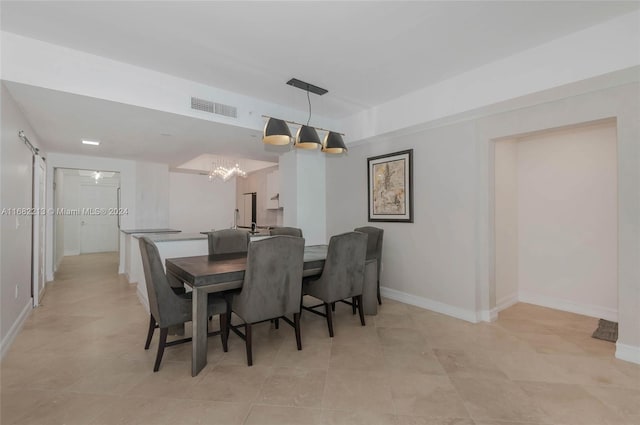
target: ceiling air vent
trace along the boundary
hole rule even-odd
[[[237,108],[233,106],[223,104],[209,101],[195,97],[191,97],[191,108],[193,109],[234,118],[237,118]]]

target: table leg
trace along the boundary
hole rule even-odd
[[[192,325],[193,329],[192,342],[192,376],[197,376],[200,371],[207,365],[207,329],[208,325],[207,314],[207,300],[208,296],[207,292],[201,289],[194,288],[192,298]]]

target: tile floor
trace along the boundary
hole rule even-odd
[[[337,306],[336,337],[329,339],[323,318],[306,313],[302,321],[303,351],[296,351],[293,329],[284,324],[276,331],[267,322],[255,329],[254,367],[246,367],[243,341],[231,334],[229,353],[222,353],[219,338],[209,338],[208,365],[195,379],[190,376],[190,344],[167,348],[159,373],[152,373],[157,338],[148,352],[143,349],[148,317],[136,298],[134,287],[116,274],[117,258],[113,253],[66,257],[54,283],[49,286],[41,308],[34,310],[1,365],[1,424],[14,424],[141,424],[275,424],[513,425],[538,424],[613,425],[640,424],[640,366],[614,359],[614,344],[589,338],[598,320],[521,303],[501,312],[498,322],[474,324],[385,299],[377,316],[368,317],[364,328],[346,305]]]

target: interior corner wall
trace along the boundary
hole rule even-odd
[[[186,233],[197,233],[214,229],[230,228],[233,222],[233,214],[232,207],[235,203],[236,195],[236,180],[227,182],[210,182],[207,175],[169,172],[169,227],[180,230]]]
[[[135,224],[135,228],[169,228],[169,168],[167,164],[163,164],[143,162],[135,162],[136,172],[136,199],[135,203],[136,207]]]
[[[640,362],[640,240],[640,123],[640,86],[638,81],[588,92],[586,82],[582,93],[522,108],[506,109],[485,115],[478,111],[479,117],[439,127],[422,130],[412,134],[390,135],[384,140],[351,147],[347,156],[327,159],[327,235],[336,234],[367,223],[366,157],[414,148],[414,223],[370,223],[385,230],[381,283],[386,293],[407,302],[473,321],[479,315],[496,307],[492,292],[495,287],[495,247],[492,240],[494,229],[492,212],[494,200],[490,187],[495,141],[542,130],[558,128],[616,117],[618,145],[618,312],[620,331],[616,356]],[[620,350],[628,347],[626,358]]]
[[[617,269],[617,161],[615,120],[592,125],[575,127],[523,137],[517,140],[517,226],[518,242],[517,251],[519,298],[524,301],[609,320],[617,321],[618,288]]]
[[[53,237],[55,241],[54,250],[54,260],[53,264],[54,268],[54,272],[57,270],[65,254],[64,251],[64,226],[65,216],[61,215],[56,215],[54,218],[54,230]],[[63,197],[65,190],[65,181],[63,169],[56,169],[55,171],[53,191],[54,191],[54,209],[63,206]]]
[[[32,307],[31,288],[32,217],[27,214],[1,214],[0,221],[1,246],[0,269],[0,351],[2,356],[6,353]],[[18,137],[18,131],[23,130],[34,146],[39,146],[38,138],[4,84],[0,84],[1,113],[0,160],[0,208],[32,208],[32,153]]]
[[[494,177],[495,207],[494,213],[495,231],[495,304],[498,311],[518,302],[518,203],[517,144],[515,140],[503,140],[495,143]]]
[[[327,232],[328,236],[352,230],[356,227],[370,225],[384,229],[384,238],[381,283],[383,294],[470,321],[476,321],[475,300],[476,270],[476,242],[475,238],[476,216],[475,188],[477,171],[475,162],[476,154],[474,122],[468,121],[448,126],[430,129],[380,142],[363,144],[350,148],[348,155],[327,158]],[[368,222],[367,199],[367,157],[413,148],[413,189],[415,218],[413,223]]]

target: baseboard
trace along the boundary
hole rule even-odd
[[[7,352],[24,325],[25,322],[31,313],[33,309],[32,303],[32,299],[30,297],[28,304],[26,304],[24,308],[5,336],[2,340],[0,344],[0,359],[4,358],[4,357]]]
[[[519,291],[518,296],[518,300],[522,302],[574,313],[597,318],[602,318],[611,321],[618,322],[618,314],[617,310],[592,305],[576,303],[576,302],[541,295],[525,291]]]
[[[615,357],[622,360],[638,364],[640,364],[640,347],[636,346],[632,346],[624,344],[617,342],[616,347]]]
[[[141,304],[145,309],[148,313],[150,310],[149,303],[145,293],[144,295],[141,290],[141,286],[136,284],[137,290],[136,289],[136,294]]]
[[[382,296],[390,299],[419,307],[474,323],[478,322],[483,319],[478,317],[475,311],[463,309],[440,302],[406,293],[385,287],[380,287],[381,293]]]
[[[514,305],[519,302],[518,293],[515,293],[510,295],[501,298],[501,299],[496,301],[496,306],[494,309],[497,313],[508,308]]]
[[[80,251],[78,250],[65,250],[64,252],[64,256],[75,256],[80,255]]]

